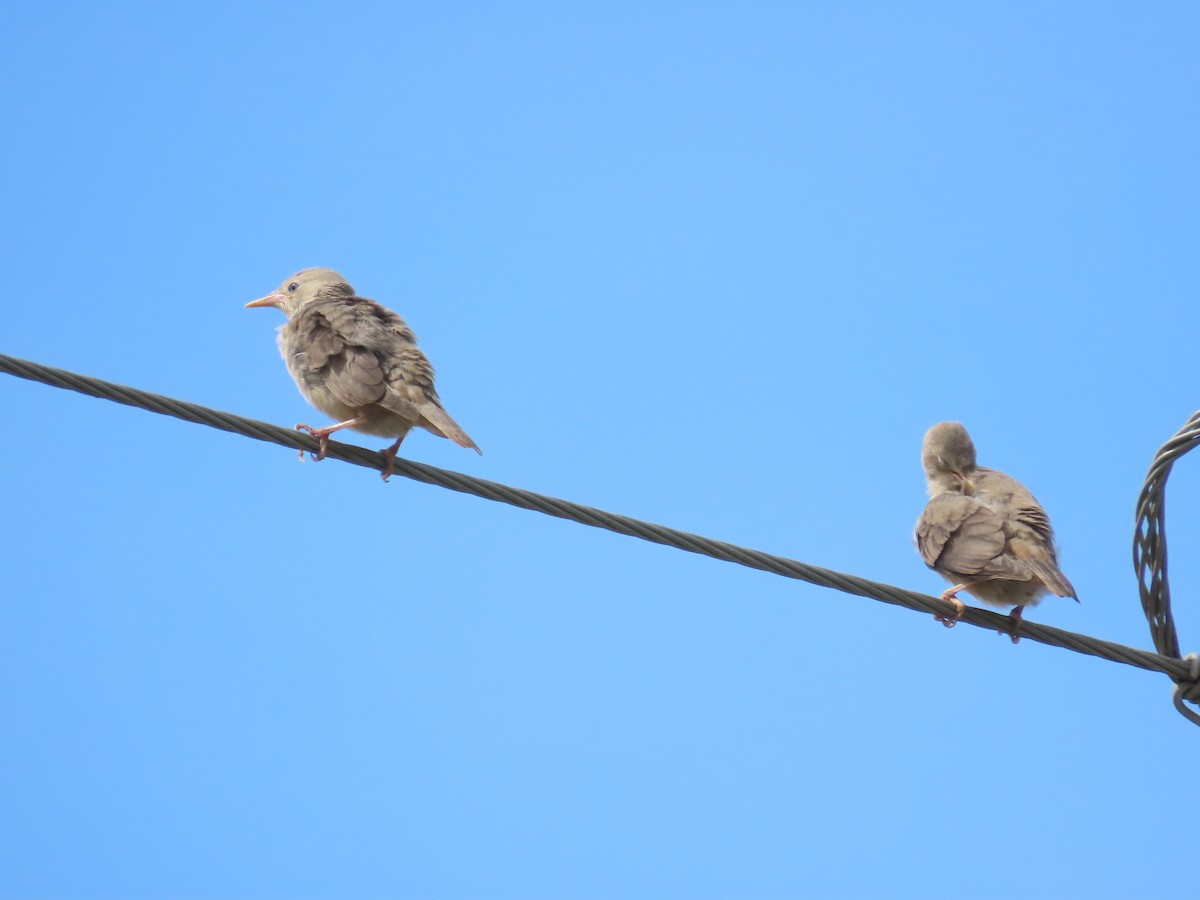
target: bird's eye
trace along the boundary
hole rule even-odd
[[[295,292],[299,286],[297,282],[293,282],[289,284],[288,289],[289,292]]]

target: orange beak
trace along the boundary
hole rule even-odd
[[[244,308],[252,308],[273,306],[277,306],[285,300],[284,296],[279,290],[265,296],[247,303]]]

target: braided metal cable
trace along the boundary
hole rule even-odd
[[[955,614],[952,605],[938,598],[714,539],[397,457],[393,472],[410,479],[657,543],[917,611],[944,616]],[[0,355],[0,371],[47,385],[67,389],[292,448],[317,451],[318,440],[294,430],[21,359]],[[1037,642],[1167,675],[1177,682],[1188,680],[1192,666],[1187,661],[1031,622],[1022,621],[1019,635]],[[386,461],[380,453],[330,440],[326,456],[375,470],[382,470]],[[959,620],[975,626],[1007,633],[1012,626],[1010,617],[968,606]]]
[[[1156,453],[1137,501],[1133,556],[1143,610],[1148,621],[1154,645],[1161,655],[1179,658],[1180,647],[1171,609],[1165,524],[1165,492],[1167,480],[1175,461],[1200,443],[1200,412],[1196,412]],[[1183,704],[1185,700],[1200,704],[1200,672],[1191,654],[1189,674],[1182,679],[1176,678],[1175,705],[1179,712],[1200,726],[1200,715]]]

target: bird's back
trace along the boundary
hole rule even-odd
[[[1053,554],[1054,533],[1047,514],[1032,493],[1018,480],[1000,471],[979,466],[971,476],[972,495],[999,512],[1005,520],[1007,532],[1012,536],[1033,538],[1047,545]]]

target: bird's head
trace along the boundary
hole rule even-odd
[[[963,425],[957,422],[941,422],[929,429],[924,439],[922,451],[922,463],[932,495],[937,487],[941,491],[952,490],[971,495],[975,487],[969,478],[976,468],[976,452],[972,440]]]
[[[309,268],[300,271],[289,277],[274,292],[245,304],[246,308],[274,306],[280,309],[291,319],[305,304],[317,299],[329,296],[354,296],[354,290],[339,273],[327,268]]]

